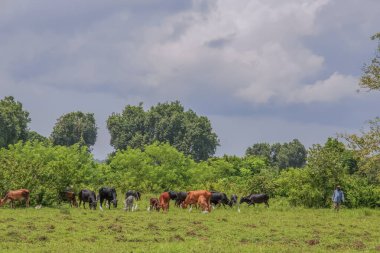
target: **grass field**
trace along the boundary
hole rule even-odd
[[[39,209],[29,208],[20,208],[13,210],[7,207],[0,208],[0,252],[352,252],[356,251],[365,252],[380,252],[380,210],[364,209],[344,209],[337,213],[328,209],[314,209],[292,208],[275,203],[268,209],[263,206],[252,207],[242,206],[240,214],[236,209],[225,208],[219,208],[208,214],[203,214],[193,208],[193,213],[175,208],[172,202],[168,213],[147,212],[147,200],[139,202],[139,209],[132,213],[123,211],[121,208],[101,211],[98,209],[94,211],[72,208],[65,205],[59,208],[43,208]]]

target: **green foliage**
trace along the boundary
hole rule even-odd
[[[144,151],[137,149],[128,148],[127,150],[119,150],[111,160],[109,164],[110,170],[109,179],[116,186],[120,188],[123,192],[129,189],[136,189],[145,192],[161,192],[167,190],[176,189],[180,190],[186,188],[189,184],[191,174],[190,169],[194,166],[194,162],[183,154],[168,144],[163,144],[155,143],[144,147]]]
[[[380,118],[377,117],[373,120],[369,120],[369,129],[366,131],[362,130],[360,135],[354,134],[341,136],[348,142],[348,146],[353,150],[352,153],[353,156],[357,161],[358,170],[357,173],[366,177],[370,183],[376,184],[380,184]]]
[[[294,139],[294,140],[288,143],[282,143],[284,144],[276,143],[272,145],[265,143],[257,143],[253,145],[246,150],[246,155],[249,156],[253,155],[254,156],[259,156],[264,158],[268,160],[272,166],[277,166],[281,169],[283,169],[291,167],[300,168],[304,166],[306,162],[307,152],[304,146],[298,139]]]
[[[88,153],[86,148],[75,145],[70,147],[58,146],[52,146],[37,142],[28,142],[24,143],[20,142],[9,146],[9,149],[0,149],[0,192],[2,196],[9,190],[24,188],[31,190],[31,203],[36,204],[51,205],[57,202],[57,196],[59,192],[69,187],[77,191],[84,187],[91,186],[95,181],[97,175],[96,168],[92,155]]]
[[[196,115],[192,110],[184,111],[184,107],[178,101],[170,103],[160,103],[149,110],[145,112],[141,104],[138,106],[127,105],[121,114],[112,114],[107,121],[107,127],[111,136],[111,145],[117,150],[127,149],[127,147],[136,148],[141,148],[145,145],[151,144],[155,142],[167,142],[178,150],[193,157],[195,161],[205,160],[214,154],[218,143],[217,135],[213,133],[210,121],[205,117]]]
[[[93,113],[84,113],[79,111],[77,112],[72,112],[64,115],[59,118],[56,123],[51,134],[51,139],[54,145],[70,146],[78,143],[83,146],[84,145],[89,147],[95,144],[97,135],[97,129]]]
[[[13,96],[8,96],[1,100],[0,101],[0,147],[6,147],[10,144],[14,144],[20,140],[26,140],[28,133],[27,124],[31,121],[29,117],[29,113],[23,109],[22,104],[19,102],[14,100]]]
[[[359,82],[360,87],[365,88],[371,90],[380,90],[380,33],[377,33],[370,38],[373,40],[379,40],[378,42],[378,46],[374,57],[369,65],[367,64],[364,65],[363,70],[364,73],[360,79],[360,84]]]

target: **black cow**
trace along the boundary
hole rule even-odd
[[[231,206],[233,205],[236,205],[238,202],[238,196],[236,194],[232,194],[231,197],[231,202],[230,200]]]
[[[85,203],[88,202],[89,202],[89,205],[90,209],[96,210],[97,203],[97,199],[94,191],[89,191],[91,190],[84,189],[79,192],[79,197],[78,195],[79,201],[79,208],[83,200],[83,206],[85,209]]]
[[[175,205],[179,207],[180,207],[185,200],[187,196],[187,192],[177,192],[176,194]]]
[[[136,200],[140,200],[141,198],[141,193],[137,191],[132,190],[128,190],[125,195],[125,199],[126,199],[130,196],[133,196]]]
[[[176,200],[177,198],[177,193],[174,191],[168,191],[169,195],[171,200]]]
[[[266,206],[269,207],[269,202],[268,204],[269,196],[266,194],[251,194],[251,195],[244,197],[241,198],[240,203],[240,204],[245,202],[246,204],[247,202],[248,206],[253,205],[256,203],[265,203]]]
[[[211,195],[210,203],[216,205],[214,206],[222,204],[225,208],[225,205],[229,205],[231,207],[232,205],[227,197],[225,193],[217,192],[213,191],[212,190]]]
[[[100,209],[103,210],[102,205],[104,200],[107,200],[108,202],[109,210],[112,202],[114,207],[117,208],[117,196],[115,188],[114,188],[103,187],[99,189],[99,195],[100,205]]]

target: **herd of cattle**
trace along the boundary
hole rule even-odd
[[[175,201],[175,206],[183,208],[190,206],[190,212],[193,206],[198,207],[204,212],[211,212],[212,205],[217,206],[223,205],[225,207],[226,205],[231,207],[238,204],[238,196],[233,194],[229,200],[225,193],[205,190],[199,190],[195,191],[183,192],[168,191],[164,192],[157,198],[150,198],[148,211],[153,210],[167,212],[169,209],[170,200]],[[77,201],[77,195],[72,191],[64,191],[59,193],[59,202],[65,201],[70,203],[70,206],[80,207],[83,201],[83,207],[86,208],[86,203],[88,202],[89,208],[95,210],[99,200],[99,207],[102,211],[104,201],[110,210],[112,204],[117,209],[117,194],[115,188],[105,187],[101,187],[97,196],[94,191],[85,189],[78,192],[79,205]],[[0,199],[0,206],[4,205],[5,203],[10,202],[10,206],[14,208],[14,201],[19,200],[17,201],[25,200],[26,204],[26,207],[29,207],[30,193],[28,189],[18,189],[20,190],[9,191],[4,198]],[[127,211],[134,211],[137,207],[137,201],[141,200],[141,193],[134,190],[128,190],[125,195],[124,208]],[[256,203],[264,203],[268,207],[269,196],[266,194],[251,194],[241,198],[239,204],[246,203],[249,205],[253,205]]]

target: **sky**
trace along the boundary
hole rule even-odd
[[[380,30],[380,1],[376,0],[208,0],[127,0],[84,0],[68,1],[46,0],[1,0],[0,5],[0,98],[13,95],[31,115],[30,129],[48,137],[59,117],[66,113],[77,111],[94,113],[98,128],[97,141],[92,151],[96,159],[103,159],[113,150],[106,124],[107,118],[113,113],[120,113],[126,105],[137,105],[142,101],[146,110],[160,102],[180,101],[184,107],[210,119],[212,126],[220,141],[215,155],[243,155],[248,147],[259,142],[288,142],[297,138],[307,147],[318,143],[322,144],[330,137],[336,137],[337,133],[358,133],[365,125],[367,120],[379,116],[380,96],[378,92],[357,91],[363,65],[375,55],[377,44],[369,38]]]

